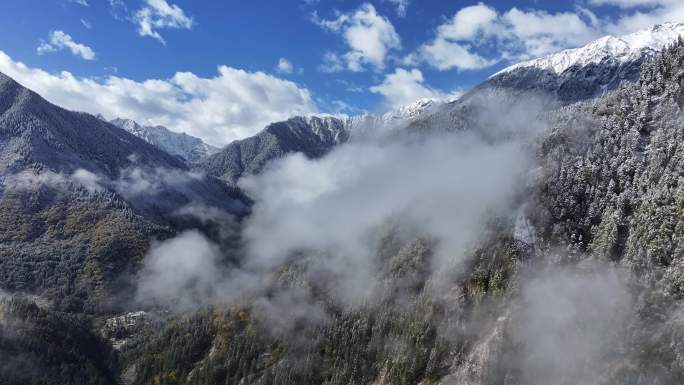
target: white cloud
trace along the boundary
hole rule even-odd
[[[40,55],[65,49],[70,50],[75,55],[87,60],[95,60],[95,53],[91,48],[83,44],[78,43],[73,40],[71,36],[62,31],[58,30],[56,31],[52,31],[49,36],[49,41],[40,43],[42,44],[37,49],[37,53]]]
[[[440,38],[420,47],[418,51],[419,55],[417,61],[415,53],[407,58],[407,63],[424,61],[433,67],[443,71],[451,69],[468,70],[474,70],[488,67],[496,63],[498,60],[485,58],[474,52],[466,45]]]
[[[424,44],[415,52],[403,60],[413,64],[424,62],[440,70],[458,69],[463,70],[474,70],[488,67],[504,59],[520,60],[545,55],[563,48],[579,46],[601,35],[596,27],[597,19],[589,10],[578,8],[578,12],[565,12],[551,13],[541,10],[532,9],[524,11],[514,7],[503,13],[499,13],[496,9],[483,3],[460,9],[449,21],[437,27],[436,36],[432,41]],[[484,53],[489,50],[497,53],[487,57]]]
[[[221,256],[221,252],[218,247],[197,231],[186,231],[177,237],[165,242],[154,243],[146,256],[141,275],[137,296],[141,302],[172,304],[182,309],[190,309],[194,307],[204,299],[215,295],[215,288],[222,280],[219,260]]]
[[[22,191],[32,191],[36,190],[42,186],[46,186],[57,189],[62,190],[66,189],[69,185],[75,185],[83,188],[92,193],[103,191],[102,187],[99,183],[101,178],[95,174],[84,169],[78,169],[72,174],[57,173],[50,171],[35,172],[27,170],[16,174],[12,174],[8,176],[2,181],[0,181],[0,185],[11,190]]]
[[[522,43],[518,53],[522,57],[536,57],[554,52],[564,48],[580,46],[600,36],[601,32],[591,25],[591,18],[581,17],[585,15],[569,12],[551,14],[541,10],[522,11],[517,8],[513,8],[501,16],[501,21],[505,26],[510,39],[514,45]]]
[[[0,71],[40,94],[50,101],[69,109],[102,114],[107,118],[122,117],[133,119],[143,124],[166,126],[177,132],[184,132],[201,138],[211,144],[219,146],[254,134],[270,123],[291,117],[316,112],[317,108],[309,91],[293,82],[287,81],[262,72],[250,72],[221,65],[215,77],[203,78],[189,72],[177,72],[172,78],[163,80],[153,79],[138,82],[127,78],[111,76],[102,81],[88,78],[78,78],[66,71],[54,74],[16,62],[0,50]]]
[[[377,13],[373,5],[364,2],[356,11],[346,14],[342,14],[333,20],[321,20],[314,13],[314,22],[323,28],[341,34],[350,50],[341,56],[333,53],[326,54],[326,61],[334,56],[337,60],[336,65],[331,67],[324,64],[323,68],[329,67],[337,69],[343,62],[346,69],[356,72],[364,71],[368,65],[378,70],[384,69],[386,57],[390,51],[401,47],[401,40],[390,21]]]
[[[91,29],[92,28],[92,24],[84,19],[80,19],[81,24],[87,29]]]
[[[340,72],[346,69],[345,64],[342,58],[337,54],[333,52],[326,52],[323,57],[323,63],[318,66],[319,71],[329,73]]]
[[[445,39],[452,39],[457,40],[474,38],[478,33],[485,32],[489,32],[498,17],[496,10],[482,3],[476,5],[463,8],[456,13],[450,21],[438,27],[438,36]]]
[[[502,60],[517,61],[543,56],[568,48],[578,47],[607,34],[622,35],[645,29],[664,22],[684,22],[684,3],[680,0],[590,0],[589,6],[602,6],[607,5],[620,8],[616,16],[599,18],[588,8],[576,6],[574,11],[554,12],[537,9],[521,9],[514,7],[501,12],[482,2],[472,6],[462,8],[451,18],[437,28],[434,39],[424,44],[404,59],[404,64],[417,65],[423,62],[440,70],[470,70],[488,67]]]
[[[294,66],[293,65],[290,61],[285,58],[280,58],[276,67],[276,71],[279,73],[284,74],[292,74],[294,70]]]
[[[92,193],[94,192],[104,190],[100,184],[101,177],[91,172],[84,169],[78,169],[72,174],[71,179]]]
[[[450,95],[432,89],[424,85],[424,79],[421,71],[417,69],[407,70],[398,67],[394,73],[386,75],[384,81],[380,84],[370,88],[370,92],[381,94],[384,98],[385,105],[389,108],[397,108],[414,102],[420,99],[428,98],[431,99],[443,99],[457,96],[456,94]]]
[[[146,6],[138,10],[133,17],[134,22],[138,25],[138,33],[142,36],[149,36],[154,38],[166,45],[166,42],[157,30],[166,28],[177,29],[191,29],[194,23],[193,19],[185,15],[184,11],[178,6],[174,4],[170,4],[165,0],[145,0]]]
[[[533,385],[552,384],[562,378],[565,384],[590,384],[605,373],[605,357],[615,353],[613,349],[627,333],[626,326],[633,321],[633,299],[623,272],[597,265],[580,268],[548,269],[531,275],[521,283],[519,304],[514,305],[510,330],[512,342],[520,347],[519,354],[522,383]]]
[[[89,2],[88,4],[87,0],[71,0],[71,2],[84,6],[89,6]]]
[[[684,22],[684,3],[679,0],[661,0],[653,2],[653,7],[646,10],[642,9],[629,10],[622,14],[613,22],[608,23],[604,28],[609,33],[620,35],[630,33],[651,27],[656,24],[660,24],[666,22]]]
[[[405,17],[407,12],[408,7],[410,3],[410,0],[388,0],[388,1],[396,6],[396,11],[398,16],[401,17]]]
[[[358,136],[355,140],[338,147],[322,158],[311,160],[300,154],[284,157],[263,173],[241,179],[241,186],[255,202],[251,216],[245,220],[243,233],[249,256],[246,267],[269,270],[278,267],[295,253],[309,253],[312,257],[305,266],[313,276],[326,277],[321,284],[341,299],[354,302],[365,297],[377,283],[377,246],[388,225],[396,224],[410,233],[417,232],[434,240],[433,259],[425,262],[425,268],[435,272],[435,278],[461,263],[469,247],[482,233],[483,219],[490,213],[503,213],[514,194],[528,165],[528,156],[521,145],[535,129],[534,112],[530,107],[506,115],[505,123],[495,121],[501,118],[500,104],[493,100],[491,104],[483,104],[483,122],[474,125],[487,128],[426,137],[420,140],[407,140],[408,132],[374,136]]]

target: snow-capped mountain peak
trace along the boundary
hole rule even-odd
[[[144,126],[131,119],[115,119],[109,122],[122,129],[123,129],[157,147],[160,148],[173,155],[180,156],[186,160],[194,162],[217,152],[218,148],[212,146],[207,144],[200,139],[184,133],[176,133],[163,126]]]
[[[654,54],[660,51],[668,45],[674,43],[680,36],[684,36],[684,23],[663,23],[646,30],[639,31],[631,34],[619,37],[611,36],[606,36],[579,48],[565,50],[545,57],[522,62],[506,68],[491,77],[525,68],[534,68],[559,74],[574,66],[584,66],[609,62],[621,63],[635,61]]]
[[[366,114],[348,117],[345,121],[345,126],[349,132],[358,135],[362,135],[370,133],[376,134],[380,131],[397,128],[404,126],[444,104],[447,101],[438,99],[424,98],[381,114]]]
[[[441,100],[432,98],[422,98],[410,104],[402,106],[394,110],[388,112],[382,115],[382,119],[387,122],[390,122],[398,120],[410,120],[416,118],[436,105],[441,103]]]

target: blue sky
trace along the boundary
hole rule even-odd
[[[0,69],[54,102],[68,108],[103,114],[108,118],[119,116],[133,118],[145,124],[163,124],[174,130],[187,132],[218,145],[255,133],[270,121],[301,113],[344,113],[379,112],[425,97],[454,97],[498,70],[514,62],[581,45],[605,34],[626,34],[663,21],[684,21],[684,6],[680,0],[473,1],[449,0],[263,0],[239,1],[163,0],[8,0],[0,14]]]

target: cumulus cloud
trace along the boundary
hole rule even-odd
[[[412,62],[424,62],[440,70],[458,69],[463,70],[474,70],[488,67],[504,59],[517,60],[540,56],[568,47],[581,45],[599,36],[594,24],[596,19],[587,9],[582,12],[564,12],[550,13],[546,11],[533,9],[523,10],[514,7],[503,13],[483,3],[461,8],[445,23],[437,27],[435,39],[424,44],[405,60]],[[497,52],[489,57],[483,56],[487,49],[492,49]]]
[[[482,3],[463,8],[456,13],[449,22],[438,26],[438,35],[445,39],[452,39],[456,40],[473,38],[479,33],[483,33],[488,35],[494,32],[493,30],[494,24],[498,17],[497,11],[493,8]]]
[[[540,10],[523,11],[516,8],[513,8],[502,15],[501,20],[507,28],[507,33],[511,35],[512,55],[518,55],[525,58],[541,56],[568,47],[579,46],[600,36],[600,32],[591,24],[595,19],[584,13],[562,12],[553,14]]]
[[[606,24],[605,30],[610,33],[620,35],[634,32],[638,30],[649,28],[656,24],[660,24],[666,22],[684,22],[684,2],[676,0],[663,0],[659,1],[653,1],[651,5],[647,8],[639,7],[627,10],[614,20]],[[627,4],[626,2],[621,2],[624,8]],[[619,1],[614,1],[613,3],[617,4]],[[640,3],[647,3],[645,1]]]
[[[314,22],[326,30],[341,34],[350,50],[342,55],[331,53],[326,54],[325,62],[330,62],[335,65],[324,65],[330,72],[345,69],[356,72],[364,71],[369,66],[377,70],[384,69],[386,59],[390,51],[401,48],[401,40],[390,21],[385,17],[378,14],[374,6],[368,3],[364,3],[354,12],[339,15],[335,20],[322,20],[314,13]]]
[[[71,36],[60,30],[50,31],[49,40],[41,43],[36,52],[40,55],[51,52],[54,52],[67,49],[73,54],[87,60],[95,60],[95,53],[91,48],[83,44],[75,42]]]
[[[146,5],[137,11],[134,15],[133,20],[138,26],[138,32],[140,36],[149,36],[158,40],[164,45],[166,42],[158,31],[160,29],[191,29],[195,21],[190,17],[188,17],[180,7],[174,4],[170,4],[165,0],[145,0]]]
[[[420,99],[453,99],[459,95],[456,93],[447,94],[430,88],[424,84],[424,79],[421,71],[417,69],[406,70],[398,67],[394,73],[386,75],[384,81],[380,84],[369,88],[371,92],[381,94],[384,98],[384,103],[387,108],[397,108],[414,102]]]
[[[51,102],[69,109],[104,115],[108,119],[119,117],[131,118],[145,125],[163,125],[177,132],[184,132],[201,138],[213,145],[222,146],[233,140],[240,139],[254,134],[271,122],[283,120],[295,115],[301,115],[317,112],[317,107],[308,90],[293,83],[262,72],[250,72],[225,66],[218,67],[218,75],[206,79],[189,72],[180,72],[165,80],[154,79],[138,81],[112,75],[103,80],[76,77],[67,71],[54,74],[16,62],[0,50],[0,71],[40,94]]]
[[[540,9],[522,9],[514,7],[502,12],[483,2],[460,9],[446,22],[437,27],[434,38],[423,44],[412,53],[404,58],[404,63],[411,66],[425,63],[440,70],[475,70],[489,67],[503,60],[514,62],[542,56],[568,48],[578,47],[607,34],[620,35],[631,33],[665,22],[684,22],[684,3],[677,0],[591,0],[589,6],[611,6],[618,7],[619,11],[615,16],[600,18],[588,8],[577,5],[573,11],[551,12]]]
[[[463,8],[456,13],[451,19],[438,27],[435,38],[419,47],[415,52],[409,55],[404,59],[405,63],[416,65],[422,62],[440,70],[458,69],[463,70],[474,70],[488,67],[498,62],[497,58],[486,58],[477,53],[473,46],[469,45],[478,36],[485,37],[496,36],[498,32],[496,26],[496,22],[499,16],[495,9],[480,2],[479,4]]]
[[[294,70],[294,66],[293,65],[290,61],[285,58],[280,58],[276,67],[276,71],[279,73],[284,74],[292,74]]]
[[[437,39],[420,47],[417,54],[408,55],[404,62],[411,65],[416,65],[424,62],[435,68],[442,70],[456,69],[463,70],[475,70],[488,67],[496,63],[498,59],[488,59],[470,50],[469,46],[438,37]]]

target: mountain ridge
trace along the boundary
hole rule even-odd
[[[179,156],[189,162],[195,162],[214,154],[221,149],[210,145],[206,143],[201,139],[185,133],[176,133],[163,126],[144,126],[131,119],[126,119],[116,118],[109,122],[152,144],[173,155]]]
[[[679,38],[684,36],[684,23],[664,23],[656,25],[651,28],[626,35],[620,36],[607,35],[579,48],[567,49],[544,57],[521,62],[510,66],[490,76],[490,78],[505,73],[528,67],[533,67],[543,70],[549,70],[559,75],[575,65],[585,66],[604,63],[608,61],[626,62],[640,60],[644,57],[652,57],[668,46],[676,42]]]

